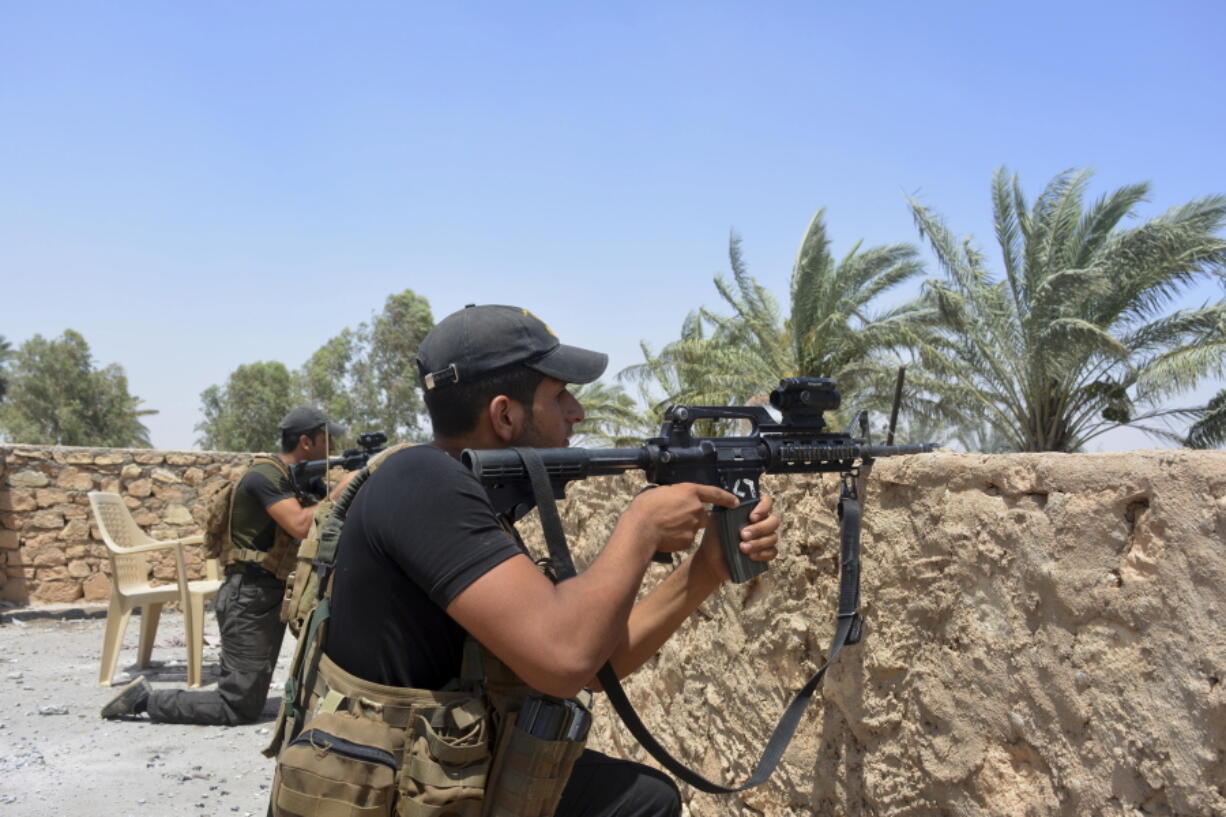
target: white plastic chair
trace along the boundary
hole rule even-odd
[[[122,498],[117,493],[89,492],[90,504],[112,564],[112,589],[102,652],[99,685],[109,686],[116,668],[124,634],[133,608],[141,608],[141,631],[137,664],[142,668],[148,667],[162,607],[168,601],[179,601],[184,615],[188,653],[188,687],[200,687],[202,673],[204,604],[221,586],[216,559],[206,561],[206,580],[188,581],[183,546],[203,543],[203,537],[198,535],[174,540],[154,540],[137,526]],[[173,550],[175,559],[177,583],[153,587],[149,582],[149,568],[145,554],[160,550]]]

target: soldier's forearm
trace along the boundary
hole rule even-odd
[[[692,555],[684,560],[680,566],[666,577],[641,601],[634,606],[628,620],[626,638],[615,650],[609,660],[620,678],[635,671],[654,655],[680,626],[722,583],[721,577],[707,569],[706,563]]]

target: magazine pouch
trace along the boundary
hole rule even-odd
[[[405,737],[404,766],[399,782],[398,817],[481,817],[484,792],[490,764],[489,720],[483,698],[478,695],[453,694],[453,700],[441,705],[413,706]]]
[[[583,751],[592,717],[589,706],[577,699],[561,699],[534,693],[525,699],[519,710],[508,713],[499,737],[483,817],[553,817],[575,763]]]

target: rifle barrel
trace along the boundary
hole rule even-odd
[[[934,443],[920,443],[916,444],[884,445],[871,445],[861,447],[862,457],[871,458],[928,453],[934,451],[938,446]]]

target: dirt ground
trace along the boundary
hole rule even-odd
[[[259,723],[236,727],[217,727],[153,724],[146,720],[102,721],[98,709],[114,692],[97,684],[106,607],[0,609],[0,686],[6,703],[0,711],[0,814],[42,817],[89,814],[93,817],[170,817],[177,815],[265,815],[273,763],[261,755],[280,701],[279,693],[295,641],[287,635],[273,680],[272,693]],[[136,669],[139,617],[130,622],[114,680],[115,689],[142,672],[157,689],[183,687],[187,675],[182,615],[167,611],[160,621],[150,669]],[[218,646],[215,617],[207,612],[204,689],[216,683]]]

